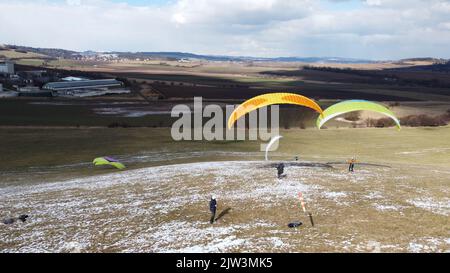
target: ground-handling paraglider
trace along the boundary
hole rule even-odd
[[[93,160],[93,163],[95,166],[108,165],[112,166],[118,169],[124,169],[126,168],[124,164],[121,163],[117,160],[113,158],[109,157],[98,157]]]
[[[325,123],[334,118],[340,115],[351,112],[358,111],[371,111],[379,113],[384,115],[390,118],[395,122],[398,129],[401,129],[400,122],[397,117],[395,117],[394,113],[384,106],[376,103],[364,100],[348,100],[333,105],[329,107],[323,111],[323,115],[319,116],[316,122],[317,127],[320,129]]]
[[[284,163],[281,163],[276,166],[277,171],[277,175],[278,179],[280,179],[286,176],[284,173],[284,167],[285,167]]]
[[[354,167],[356,162],[356,158],[354,157],[353,157],[348,161],[349,165],[349,172],[354,172]]]
[[[313,109],[321,115],[323,111],[319,105],[313,100],[304,96],[292,93],[269,93],[254,97],[246,101],[241,104],[233,111],[228,120],[228,129],[230,129],[237,120],[241,117],[250,112],[268,105],[279,104],[290,104],[304,106]]]

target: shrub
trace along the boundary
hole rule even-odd
[[[418,127],[425,126],[434,127],[447,125],[450,120],[450,116],[446,115],[433,116],[423,115],[411,115],[404,117],[400,118],[400,122],[402,126]],[[380,128],[389,127],[395,126],[395,122],[389,118],[372,119],[368,118],[370,119],[366,119],[366,123],[367,127],[376,127]]]
[[[367,118],[365,121],[367,127],[375,127],[376,119],[371,118]]]
[[[434,127],[439,126],[443,126],[447,125],[447,122],[444,115],[437,116],[431,117],[433,116],[423,115],[409,115],[411,116],[407,116],[400,119],[401,124],[407,126],[415,127],[422,126],[430,126]]]
[[[106,127],[111,128],[115,128],[119,127],[119,123],[117,122],[113,122],[107,125],[109,126]]]
[[[389,108],[396,107],[400,106],[400,103],[398,102],[392,102],[391,104],[390,102],[388,106],[391,107]]]
[[[360,118],[360,112],[358,111],[354,111],[356,112],[351,112],[345,115],[344,118],[345,119],[349,121],[358,121]]]
[[[375,127],[379,128],[390,127],[394,126],[395,124],[395,123],[392,119],[388,118],[381,118],[375,121]]]
[[[130,125],[126,123],[113,122],[107,125],[109,126],[106,127],[111,128],[116,128],[120,127],[125,128],[131,127]]]

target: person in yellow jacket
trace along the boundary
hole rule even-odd
[[[356,158],[354,157],[352,158],[348,161],[349,165],[349,172],[354,172],[354,166],[356,162]]]

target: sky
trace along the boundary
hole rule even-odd
[[[0,0],[0,43],[42,47],[61,48],[79,51],[91,50],[100,51],[175,51],[201,54],[264,57],[290,56],[307,57],[341,57],[380,60],[389,60],[416,57],[450,58],[450,0],[224,0]]]

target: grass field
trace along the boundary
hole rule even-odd
[[[29,221],[8,226],[2,225],[0,231],[0,252],[24,251],[127,252],[229,251],[274,252],[322,251],[367,252],[450,252],[449,218],[450,208],[449,176],[450,172],[450,127],[437,128],[371,129],[281,130],[280,150],[271,153],[272,164],[261,161],[264,155],[259,150],[259,142],[242,141],[222,142],[173,142],[167,129],[136,128],[120,129],[1,129],[0,136],[2,147],[2,172],[0,191],[1,218],[26,213],[32,215]],[[129,168],[123,172],[106,168],[94,169],[90,163],[93,158],[102,155],[112,155],[122,160]],[[211,227],[208,222],[208,198],[211,193],[218,194],[220,219]],[[315,221],[315,227],[311,227],[308,219],[300,210],[297,193],[302,191]],[[286,178],[278,181],[272,162],[287,161]],[[356,173],[348,173],[344,162],[353,155],[357,155]],[[297,219],[305,223],[299,229],[289,229],[286,224]],[[309,166],[310,162],[329,163],[330,168]],[[291,162],[294,156],[300,156],[300,162]]]

